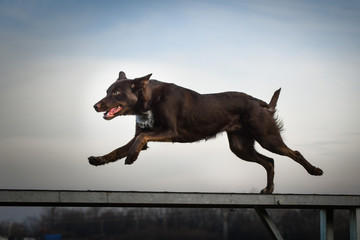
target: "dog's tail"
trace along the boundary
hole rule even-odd
[[[272,115],[276,123],[279,130],[279,131],[283,131],[283,123],[279,117],[277,116],[273,116],[275,115],[277,102],[280,94],[281,88],[274,92],[274,93],[271,99],[269,104],[268,105],[267,111]]]
[[[267,109],[273,116],[276,111],[276,107],[278,99],[280,94],[281,88],[274,92],[274,93],[271,99],[269,104],[268,105],[268,109]]]

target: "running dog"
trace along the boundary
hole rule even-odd
[[[267,186],[260,192],[268,194],[272,193],[274,189],[274,160],[257,152],[253,146],[256,140],[262,147],[274,153],[289,157],[302,165],[310,175],[322,175],[323,171],[309,163],[298,151],[291,150],[283,141],[280,134],[281,124],[274,115],[281,88],[275,92],[269,104],[244,93],[238,92],[227,92],[212,94],[200,94],[192,90],[181,87],[174,84],[162,82],[155,80],[149,80],[152,74],[131,80],[127,78],[124,72],[120,72],[117,80],[108,88],[106,97],[94,105],[96,112],[104,112],[104,119],[109,120],[121,115],[136,115],[136,128],[135,137],[125,145],[103,156],[95,157],[89,157],[89,163],[96,166],[119,160],[126,157],[125,164],[132,164],[138,157],[141,150],[146,150],[148,141],[167,142],[194,142],[215,137],[218,133],[227,132],[230,149],[238,157],[244,160],[258,163],[266,169],[267,175]]]

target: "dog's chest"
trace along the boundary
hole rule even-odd
[[[148,111],[144,113],[143,113],[140,115],[136,115],[136,122],[137,126],[143,129],[147,129],[146,128],[150,129],[154,128],[154,124],[155,120],[154,119],[153,113],[152,111]]]

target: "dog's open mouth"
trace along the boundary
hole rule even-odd
[[[117,113],[124,108],[122,107],[124,106],[119,106],[115,107],[104,113],[104,118],[106,119],[110,119],[114,118],[116,113]]]

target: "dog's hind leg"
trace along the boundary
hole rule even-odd
[[[285,156],[289,157],[301,165],[306,169],[309,174],[319,176],[323,174],[323,172],[321,169],[314,166],[307,161],[302,155],[299,151],[295,151],[286,146],[286,145],[283,141],[280,135],[280,133],[276,132],[272,133],[274,134],[269,134],[263,135],[255,140],[264,148],[274,153]]]
[[[264,142],[262,143],[259,142],[261,146],[270,151],[277,154],[289,157],[301,165],[306,169],[309,174],[317,176],[320,176],[324,173],[321,169],[314,166],[305,159],[299,151],[293,150],[288,147],[283,143],[279,145],[275,145],[271,143],[270,144],[266,143],[264,145]]]
[[[301,165],[307,170],[309,174],[314,175],[322,175],[323,171],[309,163],[298,151],[294,151],[287,147],[285,143],[284,143],[280,134],[280,128],[277,124],[272,115],[267,112],[259,110],[259,108],[253,108],[248,122],[249,124],[248,128],[250,129],[251,134],[256,141],[264,148],[274,153],[281,155],[287,156],[291,158]]]
[[[254,162],[258,163],[264,167],[267,173],[267,186],[260,193],[271,194],[274,189],[274,185],[273,181],[274,177],[274,160],[259,153],[255,149],[254,144],[255,142],[251,135],[245,131],[239,131],[237,132],[227,132],[229,143],[230,148],[233,153],[240,158],[247,161]]]

